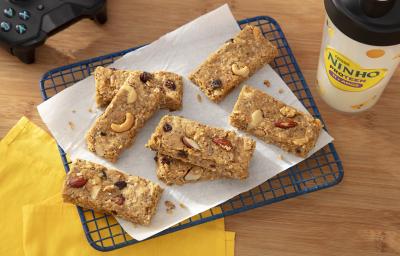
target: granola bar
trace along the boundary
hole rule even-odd
[[[159,71],[160,72],[151,73],[140,71],[133,71],[119,70],[112,68],[106,68],[100,66],[96,68],[94,73],[96,89],[96,102],[99,107],[105,107],[108,105],[129,76],[136,76],[150,86],[155,86],[159,87],[162,93],[161,97],[160,108],[164,109],[168,109],[172,111],[180,109],[182,104],[183,86],[183,82],[179,75],[171,72]]]
[[[207,126],[191,120],[176,116],[171,116],[167,115],[162,118],[155,131],[148,142],[146,146],[151,149],[157,152],[206,169],[216,169],[221,172],[227,173],[231,176],[240,179],[248,178],[248,167],[255,148],[255,141],[249,138],[237,136],[235,132]]]
[[[236,178],[231,176],[230,173],[219,172],[216,168],[212,169],[208,169],[198,166],[193,165],[189,163],[164,155],[157,153],[155,158],[157,165],[156,173],[158,178],[162,181],[168,185],[174,184],[179,185],[204,180],[212,180],[221,178],[226,177],[223,175],[230,175],[226,178]]]
[[[274,144],[289,152],[302,157],[305,157],[315,145],[323,126],[320,120],[313,118],[310,114],[304,113],[292,107],[287,105],[280,101],[257,89],[250,86],[244,86],[241,91],[230,117],[230,123],[235,127],[256,136],[268,143]]]
[[[272,61],[277,55],[277,48],[265,38],[259,28],[251,26],[247,26],[241,30],[233,39],[229,40],[219,49],[208,57],[205,62],[198,67],[188,78],[201,89],[209,98],[215,102],[219,102],[223,98],[234,88],[247,79],[259,69],[266,64]]]
[[[132,144],[139,129],[143,127],[145,123],[159,108],[159,101],[161,97],[161,93],[159,87],[147,86],[138,76],[130,75],[101,116],[99,116],[86,135],[86,139],[89,150],[106,159],[112,162],[116,161],[124,149],[128,147]]]
[[[156,211],[157,205],[162,193],[162,188],[158,185],[146,179],[135,176],[125,174],[117,170],[105,168],[104,166],[85,160],[76,160],[72,165],[64,183],[62,194],[65,202],[69,202],[85,208],[92,209],[96,211],[112,214],[137,224],[148,225]]]

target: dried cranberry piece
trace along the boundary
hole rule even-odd
[[[140,74],[140,80],[144,83],[145,83],[150,80],[152,79],[152,74],[147,72],[144,72]]]
[[[127,186],[127,183],[124,181],[117,181],[114,185],[120,189],[121,190]]]
[[[217,89],[218,89],[222,87],[222,81],[219,79],[215,79],[211,82],[211,86],[214,90]]]
[[[165,86],[171,90],[176,90],[176,85],[174,81],[169,79],[167,81],[166,79]]]
[[[188,153],[187,152],[183,150],[179,150],[177,154],[177,156],[183,158],[187,158],[188,157]]]
[[[161,159],[161,163],[164,164],[170,165],[169,164],[171,163],[171,159],[169,157],[165,156]]]
[[[122,205],[124,203],[125,199],[122,195],[119,195],[117,196],[113,198],[112,197],[112,201],[118,205]]]

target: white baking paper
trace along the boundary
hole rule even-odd
[[[301,161],[303,159],[284,152],[275,146],[269,145],[255,138],[257,142],[256,150],[251,163],[249,178],[243,181],[227,180],[206,181],[180,186],[167,186],[158,180],[155,173],[156,166],[153,158],[155,154],[144,146],[162,116],[171,113],[161,110],[150,119],[139,133],[133,146],[125,151],[117,163],[112,164],[88,151],[85,142],[84,135],[96,118],[103,112],[95,107],[95,86],[93,77],[89,77],[64,90],[38,106],[39,112],[44,122],[59,144],[70,156],[73,160],[79,158],[90,160],[111,167],[119,169],[131,174],[147,178],[159,184],[165,189],[156,213],[149,226],[134,225],[126,221],[118,220],[125,230],[134,238],[138,240],[143,240],[187,218],[202,212],[258,185],[270,178]],[[184,77],[184,86],[183,109],[174,113],[200,122],[212,126],[233,129],[228,122],[228,117],[240,92],[241,86],[233,91],[219,104],[211,103],[199,89],[187,79],[188,74],[226,41],[231,38],[240,30],[228,6],[224,5],[167,34],[147,46],[126,55],[114,63],[112,67],[123,69],[131,69],[151,71],[164,70],[178,73]],[[246,83],[261,89],[283,101],[304,111],[306,110],[277,74],[267,65],[250,78]],[[324,130],[318,141],[314,152],[333,140]],[[166,213],[164,200],[169,200],[177,206],[172,214]],[[272,86],[268,88],[262,83],[265,79],[269,80]],[[201,103],[196,99],[197,94],[201,95],[203,99]],[[278,155],[283,155],[283,160],[278,160]],[[283,93],[278,93],[279,88],[283,88]],[[186,208],[178,207],[181,202]]]

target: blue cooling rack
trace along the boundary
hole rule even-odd
[[[332,186],[337,184],[342,180],[343,170],[341,162],[333,144],[331,143],[326,146],[304,161],[267,181],[261,185],[247,192],[241,194],[212,209],[184,221],[154,236],[159,236],[206,222],[226,216],[236,214],[248,210]],[[304,105],[314,116],[322,120],[321,116],[293,54],[279,25],[274,19],[264,16],[260,16],[239,21],[238,24],[242,27],[249,24],[259,27],[265,36],[279,48],[279,56],[275,58],[272,66]],[[112,216],[98,213],[78,207],[79,216],[82,222],[84,231],[89,242],[95,249],[102,251],[109,251],[139,242],[129,236]],[[40,82],[40,88],[44,101],[60,91],[91,74],[96,66],[110,64],[123,55],[141,47],[136,47],[119,52],[90,59],[54,69],[44,74]],[[62,160],[68,173],[70,163],[67,159],[65,152],[59,147]]]

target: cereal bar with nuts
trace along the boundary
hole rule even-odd
[[[151,149],[163,155],[178,159],[184,162],[199,166],[206,169],[217,170],[238,179],[245,179],[248,175],[248,169],[255,147],[255,141],[249,138],[237,136],[235,132],[217,128],[210,127],[191,120],[176,116],[167,115],[162,118],[151,137],[146,146]]]
[[[208,169],[198,166],[164,155],[157,153],[155,159],[157,166],[156,173],[158,178],[162,181],[168,185],[174,185],[172,184],[180,185],[193,182],[207,180],[213,180],[223,178],[239,179],[243,179],[242,173],[238,173],[222,172],[216,168]]]
[[[137,133],[143,127],[145,123],[160,107],[159,103],[162,94],[159,87],[150,85],[142,77],[134,75],[130,75],[101,116],[99,116],[86,135],[86,139],[89,150],[106,159],[112,162],[116,161],[124,149],[130,146],[133,142]],[[181,77],[177,75],[173,74],[175,76],[173,81],[176,85],[181,83]]]
[[[88,161],[79,159],[72,163],[70,170],[67,174],[62,193],[64,201],[75,204],[84,208],[92,209],[95,211],[103,212],[117,216],[137,224],[148,225],[156,211],[158,202],[161,196],[163,190],[160,186],[144,178],[126,174],[114,169],[109,169],[101,165]]]
[[[258,89],[246,85],[242,89],[230,117],[230,123],[235,127],[256,136],[266,142],[271,143],[280,147],[286,151],[304,157],[313,149],[323,126],[320,120],[313,118],[310,114],[302,112],[292,107],[287,105]]]
[[[259,69],[266,64],[272,61],[277,55],[277,48],[265,38],[258,27],[250,26],[245,26],[234,38],[229,40],[219,49],[208,57],[204,63],[200,65],[197,69],[190,74],[189,79],[195,84],[214,102],[218,102],[223,98],[234,88],[247,79]]]
[[[152,73],[141,71],[133,71],[119,70],[112,68],[107,68],[100,66],[95,69],[94,75],[96,90],[96,102],[99,107],[106,107],[111,102],[113,98],[129,76],[136,76],[143,82],[151,86],[155,86],[159,87],[162,93],[161,96],[160,108],[164,109],[168,109],[172,111],[180,109],[182,104],[183,86],[182,79],[178,79],[178,75],[174,73],[162,71]]]

